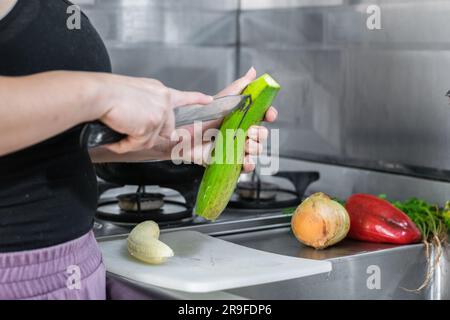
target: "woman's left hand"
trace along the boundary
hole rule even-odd
[[[263,150],[263,144],[265,140],[267,140],[269,133],[267,128],[263,126],[253,126],[248,130],[245,150],[246,154],[244,161],[243,170],[246,172],[250,172],[255,169],[255,165],[250,156],[255,156],[261,154]],[[230,85],[219,93],[217,96],[221,96],[239,94],[242,92],[249,83],[256,79],[256,71],[252,66],[243,77],[235,81]],[[266,113],[264,121],[269,122],[273,122],[277,119],[278,113],[277,109],[275,107],[271,106]]]
[[[252,156],[256,156],[262,153],[264,140],[267,140],[269,132],[267,128],[263,126],[253,126],[248,129],[245,145],[245,155],[243,167],[244,172],[250,172],[255,169],[255,165],[252,160]],[[191,149],[180,157],[185,161],[189,161],[200,165],[204,165],[208,159],[212,149],[213,145],[211,142],[204,142],[199,145],[193,145]],[[256,78],[256,70],[252,67],[243,77],[235,81],[215,96],[219,97],[222,96],[239,94],[244,90],[246,86]],[[277,119],[278,112],[272,105],[266,113],[264,121],[273,122]],[[203,124],[202,129],[203,133],[207,130],[213,128],[218,128],[223,120],[215,120]],[[193,136],[193,126],[191,125],[182,128],[189,131],[191,136]]]

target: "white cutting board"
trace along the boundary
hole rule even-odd
[[[175,290],[197,293],[211,292],[287,280],[331,271],[332,267],[331,262],[290,257],[270,253],[249,248],[192,231],[180,231],[161,235],[160,239],[174,250],[175,256],[168,259],[163,265],[149,265],[139,261],[129,255],[126,246],[126,239],[106,241],[99,243],[107,271],[129,279],[147,284]]]

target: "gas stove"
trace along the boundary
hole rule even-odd
[[[310,171],[294,171],[290,172],[280,172],[275,175],[261,177],[256,174],[243,174],[227,208],[214,223],[194,215],[195,194],[198,186],[194,186],[190,189],[173,187],[169,188],[157,186],[118,186],[100,182],[101,193],[98,204],[95,233],[99,237],[108,237],[126,234],[137,224],[146,220],[152,220],[158,222],[162,231],[184,230],[189,229],[216,235],[246,230],[259,230],[270,227],[284,225],[289,225],[290,213],[301,201],[305,195],[305,191],[309,185],[320,177],[318,172]]]
[[[243,190],[237,189],[228,206],[219,218],[214,223],[192,214],[196,195],[195,186],[189,185],[167,187],[149,186],[142,187],[134,186],[119,186],[100,182],[99,212],[108,209],[110,216],[121,216],[124,212],[119,208],[118,196],[139,193],[154,195],[163,195],[164,203],[157,213],[149,211],[141,213],[146,220],[153,220],[162,215],[186,211],[186,216],[181,219],[166,219],[158,222],[163,232],[186,229],[191,229],[213,235],[221,235],[243,231],[249,231],[289,226],[291,208],[296,207],[304,197],[318,191],[343,199],[356,192],[375,194],[387,194],[390,198],[401,200],[413,197],[419,197],[435,203],[445,203],[450,192],[450,183],[391,173],[297,160],[286,158],[280,158],[280,167],[284,170],[272,176],[263,176],[259,182],[250,175],[242,176],[240,182]],[[141,220],[121,220],[122,216],[114,220],[97,213],[94,231],[98,238],[112,237],[127,234]],[[134,215],[139,217],[139,212],[125,212],[126,217]],[[260,190],[253,188],[247,188],[249,183],[255,185],[260,184]],[[260,200],[253,197],[259,193]],[[272,195],[276,191],[275,203]],[[246,198],[251,198],[241,201],[242,195]]]

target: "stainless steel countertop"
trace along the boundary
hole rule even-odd
[[[108,291],[111,298],[118,299],[422,299],[445,299],[450,297],[448,285],[449,266],[447,261],[444,257],[432,283],[429,287],[418,293],[405,290],[417,288],[421,283],[426,272],[427,265],[422,244],[399,246],[366,243],[348,240],[328,249],[318,251],[306,247],[299,243],[291,234],[289,228],[278,228],[276,229],[234,234],[219,236],[219,238],[252,248],[285,255],[314,259],[326,259],[332,262],[333,268],[331,272],[323,274],[285,281],[224,291],[201,294],[175,291],[134,282],[113,274],[108,274]],[[370,267],[379,269],[380,288],[371,288],[369,283],[372,275]]]
[[[108,291],[111,298],[118,299],[445,299],[450,297],[450,291],[447,284],[450,267],[444,256],[432,283],[428,288],[418,293],[410,292],[404,288],[413,289],[420,285],[426,272],[427,265],[422,244],[399,246],[384,244],[368,243],[350,240],[346,240],[332,247],[322,250],[316,250],[305,246],[298,242],[292,234],[288,226],[262,230],[218,235],[218,237],[224,240],[259,250],[285,255],[310,259],[329,260],[333,265],[333,270],[329,273],[263,285],[203,294],[197,294],[174,291],[138,283],[113,274],[108,274]],[[371,276],[370,267],[378,268],[380,272],[380,288],[373,290],[367,284]],[[107,237],[100,241],[108,241]]]
[[[264,231],[266,232],[252,232],[241,234],[229,235],[221,236],[222,239],[248,247],[260,250],[278,254],[302,258],[321,260],[327,260],[358,255],[371,253],[383,250],[402,250],[410,246],[399,246],[388,244],[372,243],[346,239],[339,243],[331,247],[325,249],[319,250],[306,246],[300,243],[291,232],[290,228],[281,228]],[[422,244],[412,245],[413,246],[422,246]]]

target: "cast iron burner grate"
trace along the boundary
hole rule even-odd
[[[144,186],[139,186],[136,193],[132,193],[122,194],[114,198],[99,199],[96,217],[100,219],[112,222],[126,224],[137,224],[147,220],[151,220],[162,223],[166,222],[185,221],[193,218],[192,211],[192,206],[180,201],[170,200],[164,199],[164,195],[159,193],[147,193]]]
[[[298,206],[302,200],[307,187],[312,183],[320,178],[319,172],[289,172],[280,172],[274,176],[288,179],[294,186],[295,190],[291,190],[280,188],[274,183],[262,182],[260,176],[256,174],[252,175],[252,180],[244,183],[239,183],[236,191],[228,204],[228,208],[235,209],[241,209],[250,210],[254,209],[261,210],[266,210],[281,209]]]

